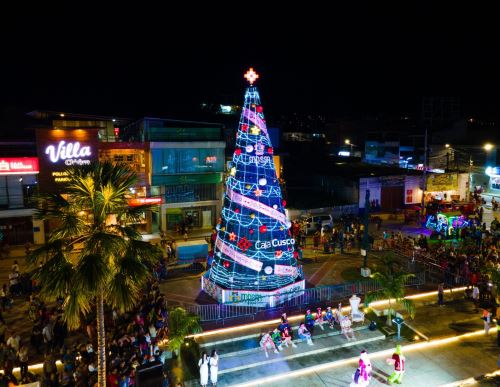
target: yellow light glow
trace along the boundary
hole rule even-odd
[[[486,151],[488,151],[492,150],[494,146],[492,146],[494,145],[490,143],[486,143],[483,147]]]
[[[345,141],[345,144],[349,145],[350,143],[350,139],[345,139],[344,143]]]
[[[316,372],[322,371],[348,364],[355,363],[359,360],[358,356],[350,358],[314,366],[304,369],[255,380],[248,382],[235,385],[237,387],[247,387],[265,384],[275,382],[279,380],[298,377]],[[415,344],[411,344],[403,346],[403,352],[409,352],[424,349],[430,347],[439,346],[450,343],[460,341],[461,339],[468,338],[480,335],[484,335],[484,329],[457,336],[434,340],[429,342],[420,342]],[[394,348],[389,349],[376,352],[370,354],[370,358],[377,358],[389,356],[393,354]],[[490,334],[494,334],[495,330],[490,330]]]
[[[270,325],[280,324],[281,320],[276,318],[275,320],[271,320],[240,325],[228,328],[224,328],[208,331],[201,333],[188,336],[186,337],[195,338],[209,336],[226,333],[232,332],[236,332],[242,330]],[[433,296],[437,296],[437,291],[432,291],[408,296],[404,298],[411,299],[416,299]],[[380,300],[371,303],[370,307],[383,305],[388,304],[388,300]],[[448,289],[443,292],[445,293],[450,293],[450,291],[464,291],[467,287],[458,287],[451,289],[453,290]],[[295,316],[289,316],[287,320],[292,321],[303,319],[303,315],[297,315]],[[342,313],[347,313],[351,310],[351,306],[346,306],[342,308]],[[364,303],[361,303],[359,307],[364,307]],[[396,301],[392,298],[391,302],[393,303]]]
[[[448,148],[450,147],[450,144],[445,144],[445,147]]]
[[[255,72],[253,68],[250,68],[244,75],[244,77],[252,86],[255,81],[255,80],[259,78],[259,75]]]

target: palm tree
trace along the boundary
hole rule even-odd
[[[170,350],[178,355],[181,347],[184,342],[186,336],[200,332],[201,328],[198,316],[187,313],[185,309],[178,307],[169,312],[169,325],[168,346]]]
[[[40,196],[38,203],[38,218],[53,222],[56,226],[45,245],[35,250],[29,257],[30,264],[39,266],[35,275],[40,282],[42,296],[47,299],[64,298],[64,317],[69,329],[77,329],[94,306],[97,310],[98,344],[98,386],[106,386],[106,351],[104,317],[104,304],[122,311],[130,310],[137,302],[143,285],[150,276],[149,264],[160,253],[157,247],[143,241],[133,224],[138,222],[140,214],[146,208],[140,207],[130,208],[125,197],[136,182],[136,176],[128,167],[104,162],[67,170],[68,178],[64,194],[51,194]]]
[[[365,301],[366,306],[377,300],[388,299],[389,304],[386,325],[391,326],[392,324],[392,315],[394,311],[392,307],[392,300],[395,300],[396,304],[400,304],[407,313],[413,318],[415,314],[415,306],[413,301],[405,298],[405,284],[408,279],[415,276],[411,274],[400,271],[397,267],[399,264],[397,260],[390,254],[380,258],[383,267],[385,267],[384,271],[372,273],[371,277],[380,283],[381,289],[369,292],[366,296]]]

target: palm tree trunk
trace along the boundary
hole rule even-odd
[[[389,305],[387,315],[386,325],[390,327],[391,325],[392,327],[392,317],[391,319],[392,313],[392,306],[389,297]]]
[[[106,349],[105,336],[104,309],[104,293],[102,289],[99,292],[97,299],[97,306],[98,348],[98,387],[106,387]]]

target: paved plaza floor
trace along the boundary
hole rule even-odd
[[[397,341],[394,335],[387,337],[378,331],[372,332],[362,326],[357,326],[356,341],[349,341],[343,336],[326,328],[324,332],[316,327],[313,347],[300,342],[297,349],[287,348],[278,354],[271,354],[267,359],[258,345],[258,338],[261,334],[274,328],[278,322],[250,324],[239,328],[223,329],[214,334],[207,333],[197,338],[202,350],[218,349],[221,355],[219,381],[219,386],[349,386],[361,350],[366,349],[371,357],[375,372],[371,385],[387,385],[387,377],[392,371],[385,359],[391,357],[395,344],[402,343],[407,359],[407,369],[403,385],[432,387],[456,383],[464,379],[473,378],[495,371],[498,367],[500,349],[497,345],[495,325],[486,336],[480,314],[475,312],[471,301],[466,299],[463,290],[445,294],[445,307],[437,306],[437,295],[431,294],[422,296],[412,295],[417,307],[415,319],[406,321],[418,337],[419,341]],[[302,316],[291,316],[290,321],[293,326],[297,325]],[[195,387],[197,380],[190,380],[186,385]],[[374,307],[379,310],[385,308],[383,304]],[[471,337],[460,338],[463,334]]]

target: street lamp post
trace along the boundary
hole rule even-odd
[[[471,196],[471,185],[473,160],[472,153],[469,151],[462,150],[458,148],[450,146],[450,144],[445,144],[445,148],[452,150],[454,155],[453,160],[456,166],[457,170],[460,169],[457,161],[455,157],[455,153],[459,153],[467,156],[468,160],[468,184],[469,184],[467,193],[469,201]],[[494,145],[490,143],[485,143],[482,148],[487,152],[490,152],[494,147]],[[447,168],[448,166],[448,153],[447,155]]]
[[[345,142],[345,144],[350,146],[350,154],[352,157],[353,153],[352,155],[353,151],[352,153],[353,149],[353,145],[350,141],[350,139],[345,139],[344,144]]]

